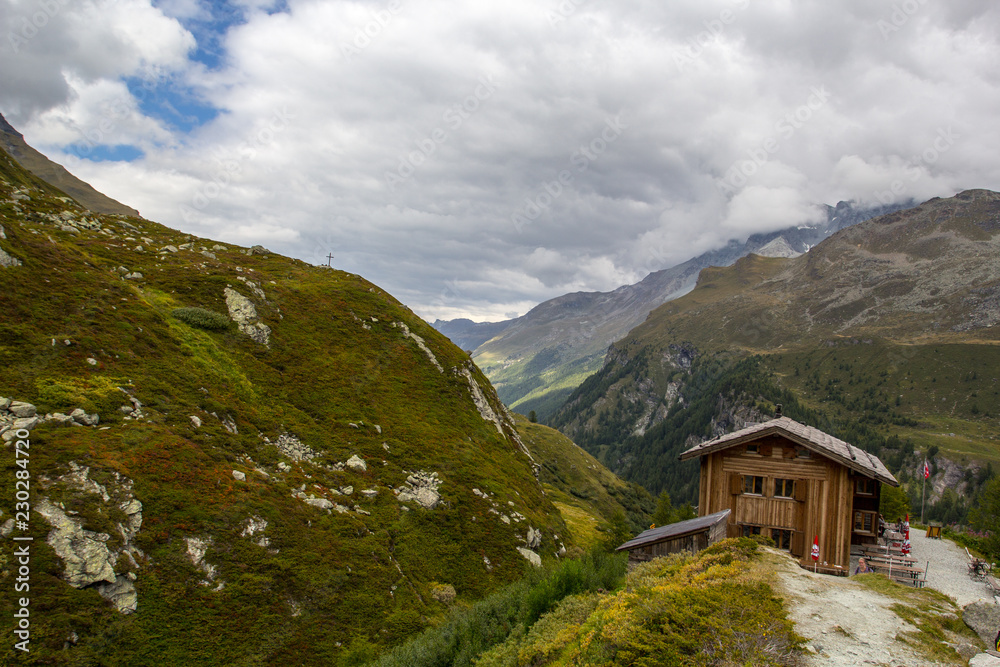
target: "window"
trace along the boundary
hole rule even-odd
[[[771,535],[778,549],[787,551],[791,551],[792,535],[792,530],[776,529],[771,529]]]
[[[763,486],[764,478],[761,476],[757,476],[743,475],[743,493],[753,495],[763,495]]]
[[[761,535],[761,526],[742,525],[742,537],[749,537],[752,535]]]
[[[854,511],[854,532],[858,533],[875,534],[876,518],[876,513],[874,512]]]
[[[746,453],[759,454],[759,444],[747,444],[746,447]]]
[[[774,479],[774,496],[782,498],[794,498],[795,488],[795,481],[790,479]]]
[[[811,451],[807,449],[803,448],[799,448],[796,452],[796,457],[806,459],[811,458]]]
[[[876,481],[872,479],[862,478],[855,481],[855,494],[857,495],[874,496],[876,492]]]

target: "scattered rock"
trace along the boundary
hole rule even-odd
[[[0,267],[8,268],[12,268],[17,267],[22,265],[21,261],[10,255],[0,247]]]
[[[224,291],[230,318],[237,324],[240,331],[259,344],[269,347],[270,328],[258,320],[256,309],[250,300],[227,286]]]
[[[523,547],[516,547],[517,551],[526,559],[530,562],[536,567],[541,567],[542,563],[539,555],[533,551],[530,550]]]
[[[195,428],[200,428],[202,425],[202,421],[199,417],[195,415],[190,415],[190,419],[192,423]]]
[[[408,337],[415,341],[418,346],[425,354],[436,368],[442,373],[444,373],[444,369],[436,358],[432,351],[428,348],[423,338],[411,332],[407,326],[401,322],[394,322],[392,326],[402,329],[404,336]],[[367,326],[364,328],[371,328]]]
[[[236,480],[241,481],[245,481],[246,477],[245,473],[241,472],[242,471],[233,470],[232,475]]]
[[[266,443],[275,445],[283,454],[296,461],[310,460],[320,455],[319,453],[311,449],[295,436],[289,433],[282,433],[274,443],[265,437],[264,439]]]
[[[33,417],[37,414],[37,410],[35,406],[29,403],[18,401],[11,401],[6,409],[16,417],[21,418]]]
[[[214,579],[216,575],[216,568],[212,565],[204,560],[206,552],[212,541],[208,538],[184,538],[187,545],[186,552],[193,565],[200,569],[206,576],[206,580],[200,583],[205,586]]]
[[[117,576],[115,581],[110,583],[104,582],[98,584],[94,587],[102,597],[111,601],[119,612],[127,615],[135,612],[137,608],[138,596],[134,585],[128,576]]]
[[[434,509],[440,502],[440,495],[438,491],[441,482],[436,473],[430,473],[420,471],[409,474],[406,480],[406,485],[393,489],[398,502],[415,502],[422,507],[429,510]]]
[[[987,646],[992,646],[997,633],[997,629],[1000,625],[1000,606],[990,602],[978,601],[964,606],[962,616],[964,621],[972,630],[976,632]]]
[[[178,248],[175,246],[171,245],[167,245],[161,248],[161,252],[169,252],[174,253],[178,252]]]
[[[357,471],[362,472],[367,470],[367,466],[364,460],[357,455],[352,455],[346,463],[347,467],[353,470]]]
[[[129,280],[143,280],[144,278],[143,274],[138,272],[133,272],[124,276],[124,279]]]
[[[528,548],[533,549],[540,548],[542,536],[541,531],[529,526],[527,533],[526,542]]]
[[[253,245],[249,250],[244,251],[246,255],[252,256],[257,255],[265,255],[270,254],[270,251],[264,247],[260,245]]]
[[[377,489],[363,489],[360,493],[367,498],[372,498],[377,497],[378,493]]]
[[[353,486],[343,486],[345,487],[340,487],[339,492],[343,495],[349,496],[353,494],[354,490]]]
[[[217,260],[217,256],[212,252],[206,250],[202,250],[201,254],[206,257],[213,260]]]
[[[331,501],[324,498],[308,497],[310,498],[303,499],[305,503],[319,508],[321,509],[330,510],[334,508],[335,504]]]

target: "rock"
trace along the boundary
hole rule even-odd
[[[295,436],[289,433],[282,433],[273,444],[266,437],[265,442],[275,445],[283,454],[296,461],[310,460],[318,456],[319,453],[311,449]]]
[[[354,490],[353,486],[345,486],[340,488],[339,490],[341,494],[349,496],[353,494]]]
[[[0,267],[13,268],[21,265],[22,263],[17,259],[9,254],[0,247]]]
[[[200,418],[196,415],[192,415],[188,418],[190,418],[191,422],[195,428],[199,428],[202,426],[202,422]]]
[[[540,530],[537,530],[529,526],[526,539],[527,546],[531,549],[537,549],[541,544],[542,535]]]
[[[125,614],[129,614],[136,611],[138,598],[135,587],[131,580],[126,576],[118,576],[113,583],[100,583],[95,588],[102,597],[111,601],[119,612]]]
[[[134,410],[133,406],[127,405],[124,405],[120,406],[119,411],[127,415],[127,414],[131,414]]]
[[[60,230],[66,232],[76,234],[80,234],[80,230],[74,226],[65,224],[60,226]]]
[[[0,411],[7,411],[12,402],[11,398],[0,397]]]
[[[505,514],[501,514],[500,517],[502,522],[509,525],[511,522],[510,518]]]
[[[968,643],[961,643],[955,646],[955,650],[966,660],[969,660],[975,656],[980,652],[980,649]]]
[[[280,461],[277,465],[278,469],[283,472],[288,472],[292,469],[291,468],[288,464],[283,461]]]
[[[143,274],[139,272],[135,272],[124,275],[124,279],[129,280],[143,280],[144,278]]]
[[[184,538],[187,545],[187,553],[189,558],[193,564],[204,572],[208,581],[215,579],[216,570],[215,566],[205,561],[204,558],[208,548],[211,544],[211,540],[207,538]]]
[[[249,250],[245,251],[246,254],[251,256],[256,255],[266,255],[270,253],[270,251],[264,247],[260,245],[253,245]]]
[[[969,667],[1000,667],[1000,658],[985,653],[981,653],[969,660]]]
[[[32,417],[26,418],[15,419],[12,425],[11,431],[27,430],[30,431],[36,427],[40,420],[36,415]]]
[[[373,498],[378,495],[378,491],[375,489],[365,489],[360,492],[364,497],[369,498]]]
[[[346,463],[347,467],[351,468],[353,470],[362,472],[367,470],[367,465],[363,459],[356,455],[352,455]]]
[[[237,324],[240,331],[259,344],[269,347],[270,328],[258,320],[256,309],[250,300],[227,286],[224,290],[226,302],[230,317]]]
[[[219,251],[224,251],[228,249],[226,247],[219,244],[216,244],[212,246],[212,251],[218,252]]]
[[[393,490],[399,502],[415,502],[425,509],[434,509],[440,502],[440,495],[438,491],[441,482],[437,477],[437,473],[429,473],[421,471],[407,475],[406,486],[401,486]]]
[[[202,250],[201,254],[206,257],[213,260],[217,260],[217,256],[212,252],[206,250]]]
[[[161,252],[170,252],[174,253],[178,252],[178,248],[175,246],[171,245],[167,245],[162,248],[161,247]]]
[[[85,360],[89,365],[96,366],[98,362],[95,358],[89,357]]]
[[[449,604],[454,601],[457,596],[455,588],[449,584],[434,583],[431,588],[431,595],[434,599],[446,604]]]
[[[53,528],[46,541],[63,561],[64,565],[63,579],[73,587],[80,588],[102,581],[114,584],[116,578],[113,567],[116,557],[112,556],[105,543],[110,536],[81,529],[82,521],[68,517],[60,508],[53,505],[43,497],[35,505],[35,510],[44,517]]]
[[[187,243],[183,244],[179,244],[178,249],[183,250],[192,250],[194,244],[192,243]]]
[[[245,473],[241,472],[242,471],[233,470],[232,475],[236,480],[241,481],[245,481],[246,477]]]
[[[978,601],[964,606],[962,616],[964,621],[972,630],[976,632],[987,646],[992,646],[1000,623],[1000,606],[990,602]]]
[[[37,411],[35,406],[29,403],[18,401],[11,401],[7,408],[8,411],[17,417],[22,418],[32,417],[36,415]]]
[[[8,538],[12,534],[15,524],[15,519],[8,519],[0,528],[0,535],[4,538]]]
[[[86,426],[96,426],[99,422],[99,415],[95,414],[88,415],[84,410],[77,408],[71,412],[69,416],[77,423]]]
[[[541,567],[542,563],[539,555],[533,551],[522,547],[517,547],[517,551],[526,559],[530,562],[536,567]]]
[[[304,502],[310,505],[323,509],[329,510],[334,508],[335,504],[332,502],[324,498],[317,498],[312,497],[304,499]]]
[[[58,426],[69,426],[73,423],[73,419],[69,416],[62,413],[55,413],[47,417],[47,421],[52,422]]]

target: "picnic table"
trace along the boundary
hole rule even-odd
[[[888,563],[874,562],[868,564],[875,572],[888,575],[892,579],[901,583],[911,584],[917,587],[922,587],[925,581],[920,577],[925,571],[916,566]]]
[[[917,561],[917,559],[909,556],[895,555],[891,555],[887,556],[883,555],[871,555],[866,557],[866,560],[870,563],[874,562],[898,565],[914,565]]]

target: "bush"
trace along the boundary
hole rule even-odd
[[[229,328],[231,325],[229,318],[217,312],[198,307],[185,307],[175,309],[171,312],[173,317],[182,321],[191,326],[202,329],[209,330],[223,330]]]

